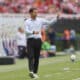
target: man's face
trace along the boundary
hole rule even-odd
[[[23,33],[25,31],[21,28],[19,28],[19,32]]]
[[[37,10],[33,10],[33,13],[32,11],[31,16],[35,18],[37,15]]]

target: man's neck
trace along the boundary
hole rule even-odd
[[[32,20],[36,20],[36,17],[31,17]]]

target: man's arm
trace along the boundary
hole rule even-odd
[[[29,21],[25,21],[25,31],[28,35],[33,34],[32,28],[31,27],[28,22]]]
[[[50,20],[44,19],[42,19],[42,23],[45,24],[49,25],[49,24],[57,22],[57,20],[58,20],[60,15],[58,13],[57,16],[54,18]]]
[[[33,31],[31,27],[29,26],[28,22],[25,22],[25,30],[27,34],[28,35],[35,34],[39,34],[39,32],[37,32]]]

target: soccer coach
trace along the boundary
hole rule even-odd
[[[37,17],[37,9],[35,8],[30,8],[29,12],[30,16],[30,18],[25,21],[25,28],[27,35],[27,52],[28,56],[29,68],[29,72],[30,70],[29,75],[31,78],[39,78],[39,76],[37,74],[38,70],[39,60],[40,52],[42,43],[41,38],[41,30],[44,24],[49,24],[57,21],[57,19],[59,16],[59,15],[55,18],[54,18],[50,21],[47,20],[39,17]]]

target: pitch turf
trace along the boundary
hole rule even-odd
[[[68,55],[58,55],[55,57],[43,59],[40,59],[40,63],[39,70],[38,75],[39,73],[40,78],[36,80],[80,80],[80,55],[78,52],[77,57],[77,58],[75,62],[74,63],[70,61],[70,56]],[[12,65],[4,65],[6,66],[0,65],[0,80],[34,80],[32,79],[28,76],[28,71],[27,60],[25,59],[23,60],[16,60],[16,64]]]

